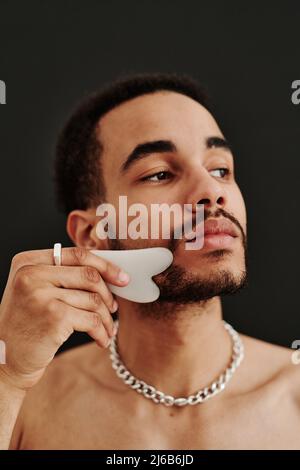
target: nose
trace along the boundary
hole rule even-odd
[[[200,171],[200,174],[194,174],[195,179],[191,186],[190,185],[191,190],[189,192],[188,203],[191,204],[192,212],[197,212],[197,204],[203,204],[205,210],[214,210],[219,209],[224,207],[227,201],[227,196],[225,186],[214,177],[209,174],[203,167]]]

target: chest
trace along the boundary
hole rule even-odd
[[[171,408],[167,408],[151,403],[137,412],[136,408],[123,397],[113,400],[104,397],[96,402],[83,402],[75,401],[67,406],[53,406],[52,412],[45,413],[31,426],[24,433],[20,448],[35,449],[106,449],[110,450],[135,449],[207,449],[300,449],[300,441],[298,433],[300,425],[299,417],[287,402],[275,407],[261,401],[241,400],[237,403],[228,403],[229,406],[204,408],[188,407],[177,412]]]

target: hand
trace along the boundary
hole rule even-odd
[[[114,326],[111,314],[117,310],[118,306],[105,281],[118,286],[128,285],[129,279],[119,267],[83,248],[62,248],[62,266],[53,266],[53,249],[29,251],[17,254],[13,259],[7,283],[0,307],[0,339],[6,343],[6,364],[0,366],[0,378],[18,388],[27,390],[38,382],[59,348],[75,330],[88,333],[100,347],[107,347],[114,332]]]

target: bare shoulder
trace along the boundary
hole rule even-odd
[[[300,355],[296,350],[271,343],[251,337],[245,335],[241,335],[245,349],[245,357],[243,371],[246,381],[246,375],[255,388],[267,386],[277,392],[287,394],[295,403],[299,402],[299,413],[300,411]]]
[[[245,348],[245,350],[252,360],[262,359],[265,365],[265,361],[267,361],[266,365],[272,368],[280,368],[285,365],[291,364],[291,356],[292,350],[289,348],[275,344],[252,337],[245,335],[241,335]]]
[[[70,349],[57,355],[47,369],[40,382],[32,390],[32,394],[44,392],[59,394],[67,392],[68,389],[80,386],[92,380],[94,376],[98,375],[101,368],[104,350],[98,347],[94,342],[90,342],[90,343]]]
[[[107,355],[107,351],[98,347],[94,342],[70,349],[57,355],[48,367],[38,384],[29,391],[26,396],[17,420],[11,445],[11,448],[20,448],[20,442],[23,438],[24,430],[30,434],[30,430],[49,426],[49,422],[56,419],[57,420],[63,415],[68,413],[68,410],[82,409],[81,399],[88,400],[89,394],[97,387],[98,391],[101,386],[102,369]]]

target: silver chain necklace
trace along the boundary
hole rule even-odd
[[[232,349],[232,354],[229,366],[226,369],[217,379],[208,386],[194,394],[184,398],[180,397],[176,398],[170,395],[167,395],[141,380],[137,379],[124,365],[120,358],[117,347],[117,335],[114,336],[110,345],[110,356],[112,363],[112,367],[116,372],[117,376],[122,379],[124,383],[145,397],[152,400],[157,404],[162,404],[166,406],[177,406],[194,405],[204,402],[218,393],[225,389],[233,374],[242,361],[244,356],[244,349],[242,341],[238,334],[233,328],[232,326],[223,320],[223,323],[225,328],[231,336],[233,346]],[[118,328],[119,323],[115,322]]]

